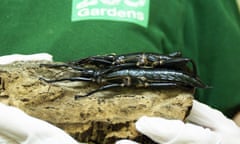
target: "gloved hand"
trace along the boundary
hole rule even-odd
[[[62,130],[46,122],[30,116],[26,114],[22,111],[16,108],[8,106],[4,104],[0,103],[0,144],[80,144]],[[1,56],[0,59],[0,65],[7,64],[9,64],[16,61],[28,61],[43,60],[52,61],[52,56],[48,54],[44,53],[37,53],[39,54],[28,55],[12,54],[14,55]]]
[[[148,117],[144,116],[139,119],[136,123],[136,129],[140,132],[147,136],[157,143],[166,144],[236,144],[240,143],[240,128],[231,120],[227,118],[219,111],[199,102],[194,100],[193,107],[189,116],[187,119],[189,121],[186,123],[181,122],[183,121],[177,120],[169,120],[161,118],[153,117]],[[137,144],[134,142],[126,140],[122,140],[117,142],[116,144]]]
[[[37,119],[26,114],[22,111],[14,107],[11,107],[0,103],[0,139],[1,137],[0,142],[2,144],[78,144],[78,142],[76,141],[62,130],[44,121]]]
[[[30,61],[43,60],[52,61],[52,55],[45,53],[37,53],[39,54],[25,55],[19,54],[15,54],[3,56],[0,57],[0,65],[9,64],[16,61]]]

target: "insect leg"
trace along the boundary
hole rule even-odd
[[[115,55],[108,55],[104,56],[93,56],[85,58],[75,61],[69,62],[69,64],[78,66],[87,64],[102,65],[107,66],[112,65],[113,62],[115,58]]]
[[[90,58],[88,61],[89,64],[89,62],[99,64],[111,65],[112,63],[113,62],[105,59],[97,58],[92,57],[94,58]],[[82,62],[82,64],[85,64],[85,62]]]
[[[191,63],[192,67],[192,71],[194,76],[196,76],[197,75],[196,64],[193,62],[194,61],[188,58],[175,58],[173,59],[166,60],[161,64],[164,65],[170,65],[168,66],[174,65],[172,66],[176,65],[180,66],[189,62]]]
[[[151,87],[173,87],[180,86],[176,83],[172,82],[160,82],[158,83],[148,83],[148,85],[146,86]]]
[[[120,83],[116,82],[109,84],[103,86],[97,89],[90,92],[85,95],[79,96],[81,95],[76,95],[75,98],[76,99],[83,97],[86,97],[91,95],[97,92],[109,89],[116,87],[127,87],[131,85],[131,77],[127,76],[123,77],[114,77],[105,79],[101,79],[102,81],[106,81],[105,80],[109,82],[112,81],[112,82],[115,81],[120,81],[118,82]],[[120,82],[121,81],[123,82]]]
[[[174,52],[167,55],[169,56],[174,57],[181,57],[182,55],[183,54],[179,51]]]
[[[67,64],[41,64],[38,66],[43,67],[54,68],[67,67],[71,67]]]
[[[93,81],[93,79],[92,78],[80,77],[71,77],[69,78],[64,78],[60,79],[48,80],[44,78],[39,78],[39,80],[42,80],[48,83],[52,83],[64,81]]]
[[[88,93],[84,95],[77,95],[75,96],[75,100],[79,99],[80,98],[89,96],[97,92],[109,89],[116,87],[123,87],[123,84],[119,84],[118,83],[114,84],[111,84],[103,86],[99,88]]]

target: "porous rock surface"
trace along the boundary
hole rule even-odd
[[[156,88],[158,89],[144,88],[139,89],[127,88],[119,88],[96,93],[88,97],[84,97],[77,100],[73,99],[75,95],[81,95],[86,93],[99,87],[97,84],[85,82],[63,82],[50,84],[38,79],[41,77],[52,79],[75,76],[78,73],[68,68],[57,69],[38,66],[41,63],[47,63],[43,61],[33,62],[18,62],[8,65],[4,65],[0,66],[0,102],[6,103],[9,105],[15,106],[21,109],[30,115],[49,122],[64,130],[80,142],[94,143],[98,144],[110,144],[119,139],[130,139],[135,140],[143,144],[148,144],[153,143],[151,140],[137,132],[134,124],[138,118],[145,115],[148,116],[156,116],[171,119],[177,119],[184,120],[188,113],[192,105],[192,94],[190,91],[170,88],[166,89]]]

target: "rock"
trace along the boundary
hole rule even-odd
[[[75,95],[82,95],[99,87],[97,84],[86,82],[68,82],[48,83],[38,78],[43,77],[51,79],[66,77],[76,76],[77,72],[67,68],[53,69],[55,68],[40,67],[39,63],[47,63],[43,61],[35,62],[17,62],[13,64],[0,66],[0,102],[6,103],[10,105],[18,107],[30,115],[49,122],[64,130],[80,142],[97,143],[108,144],[113,143],[117,140],[125,138],[135,140],[141,143],[153,143],[152,141],[136,131],[134,124],[138,118],[144,115],[162,117],[170,119],[177,119],[184,120],[186,116],[187,116],[192,105],[192,91],[188,90],[176,89],[170,88],[166,89],[158,88],[119,88],[98,92],[88,97],[84,97],[77,100],[73,99]]]

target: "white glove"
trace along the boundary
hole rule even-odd
[[[0,104],[0,144],[80,144],[62,130],[44,121],[37,119],[26,114],[22,111],[16,108],[5,105],[1,103]],[[16,61],[30,61],[43,60],[52,61],[52,57],[50,54],[44,53],[39,53],[37,54],[27,55],[15,54],[11,55],[3,56],[0,57],[0,65],[9,64]]]
[[[240,128],[231,120],[225,117],[221,112],[201,103],[194,100],[193,107],[189,116],[187,120],[192,123],[184,123],[179,120],[169,120],[161,118],[153,117],[148,117],[144,116],[139,119],[136,123],[136,129],[140,132],[147,136],[157,143],[166,144],[240,144]],[[118,142],[115,144],[136,144],[135,142],[124,140]]]
[[[0,57],[0,65],[3,65],[12,63],[16,61],[32,61],[43,60],[52,61],[52,55],[45,53],[37,53],[39,54],[25,55],[19,54],[15,54],[3,56]]]
[[[32,117],[26,114],[22,111],[14,107],[8,106],[4,104],[0,103],[0,143],[3,144],[57,144],[78,144],[78,142],[76,141],[62,130],[46,122]]]

